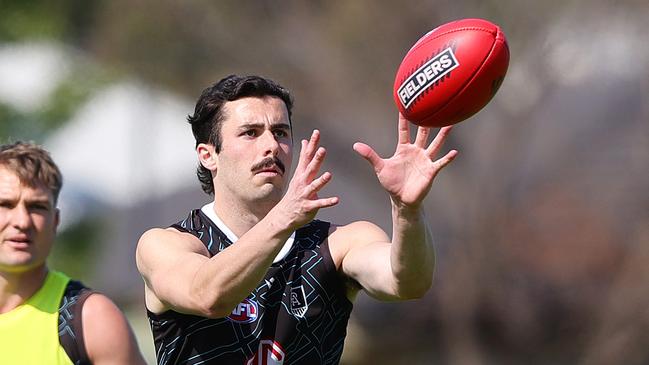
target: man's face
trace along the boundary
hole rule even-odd
[[[228,194],[245,203],[266,203],[275,204],[281,199],[292,163],[292,139],[287,108],[284,102],[276,97],[248,97],[228,102],[224,106],[224,120],[221,129],[221,150],[217,155],[217,168],[215,180],[215,195]]]
[[[23,184],[14,172],[0,165],[0,272],[15,273],[26,272],[44,265],[53,243],[59,218],[58,211],[55,207],[52,192],[44,186],[30,187]]]

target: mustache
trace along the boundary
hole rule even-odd
[[[283,175],[285,172],[285,166],[282,161],[280,161],[277,157],[273,156],[274,157],[268,157],[256,164],[251,168],[251,171],[255,172],[262,169],[277,166],[282,173]]]

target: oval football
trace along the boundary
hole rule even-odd
[[[497,25],[482,19],[463,19],[439,26],[420,38],[406,54],[396,73],[393,96],[399,110],[409,120],[416,124],[431,127],[440,127],[455,124],[468,118],[483,108],[495,94],[505,77],[509,62],[509,51],[505,35]]]

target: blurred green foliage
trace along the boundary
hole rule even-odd
[[[69,227],[59,233],[48,260],[48,266],[53,269],[61,271],[65,273],[72,278],[83,281],[92,280],[89,276],[94,271],[88,269],[94,267],[99,256],[93,253],[99,242],[102,232],[103,223],[99,220],[95,219],[84,219]]]
[[[60,83],[51,95],[50,99],[39,112],[41,119],[47,124],[46,127],[54,128],[61,125],[72,117],[73,113],[77,111],[82,104],[92,96],[93,92],[110,83],[117,77],[112,72],[89,65],[77,65],[71,75]]]
[[[5,103],[0,102],[0,135],[2,138],[1,143],[9,142],[18,139],[17,136],[28,136],[33,134],[28,131],[34,124],[27,114],[21,113],[11,106]]]
[[[8,104],[0,102],[0,129],[1,143],[10,140],[32,140],[38,142],[43,141],[46,136],[69,121],[82,104],[92,96],[93,92],[110,83],[116,76],[110,72],[103,70],[91,65],[84,65],[77,63],[68,77],[62,80],[55,88],[44,103],[33,111],[21,111]]]
[[[100,1],[68,0],[56,0],[52,1],[40,0],[1,0],[0,6],[0,42],[7,42],[31,39],[64,39],[68,42],[77,43],[83,41],[83,32],[92,25],[96,7],[102,3]]]

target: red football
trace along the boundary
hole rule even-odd
[[[401,113],[409,120],[416,124],[431,127],[440,127],[455,124],[468,118],[484,107],[495,94],[503,81],[509,64],[509,50],[505,36],[498,26],[488,21],[480,19],[462,19],[442,25],[432,30],[419,39],[406,54],[397,71],[394,86],[394,99]]]

